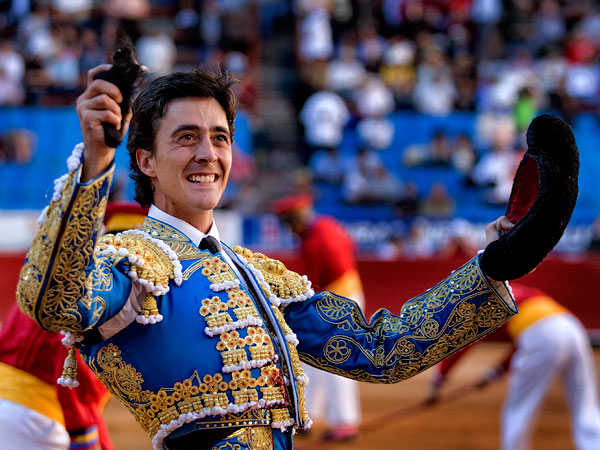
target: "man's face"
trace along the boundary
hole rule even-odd
[[[138,164],[143,173],[151,178],[154,188],[154,204],[162,210],[190,223],[206,233],[212,222],[212,211],[218,203],[226,187],[232,161],[231,140],[225,111],[214,98],[191,97],[172,101],[168,104],[166,112],[160,123],[154,139],[154,153],[139,148],[136,155]]]

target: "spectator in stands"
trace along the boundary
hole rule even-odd
[[[550,46],[541,50],[540,56],[534,64],[535,70],[540,83],[540,87],[547,97],[548,101],[548,108],[559,111],[564,110],[566,95],[564,87],[564,82],[568,68],[568,64],[564,54],[559,46]]]
[[[238,51],[230,51],[225,54],[224,59],[224,67],[235,76],[240,81],[231,87],[236,97],[238,108],[247,111],[251,113],[256,112],[256,107],[258,92],[257,81],[256,81],[252,70],[249,66],[248,56],[242,52]]]
[[[359,139],[359,145],[368,147],[375,150],[385,150],[391,145],[395,132],[393,123],[388,116],[394,109],[395,104],[393,95],[390,89],[375,75],[372,75],[367,77],[363,83],[354,93],[353,98],[358,118],[356,129]]]
[[[538,106],[531,88],[525,87],[519,91],[518,96],[513,109],[514,113],[516,128],[517,133],[524,133],[531,122],[538,112]]]
[[[351,117],[347,106],[345,102],[340,96],[333,92],[327,91],[320,91],[311,95],[306,101],[300,113],[300,119],[305,131],[304,138],[306,146],[306,152],[303,160],[308,161],[312,153],[319,149],[339,146],[342,140],[343,132],[345,126]]]
[[[421,165],[449,167],[451,163],[453,155],[453,146],[444,129],[436,129],[432,135],[430,141],[425,144],[417,144],[409,146],[404,150],[402,157],[402,164],[406,167]]]
[[[383,57],[383,61],[380,70],[380,76],[382,80],[390,89],[395,97],[396,109],[405,109],[412,108],[412,93],[415,81],[415,46],[412,41],[404,37],[396,35],[391,38]]]
[[[422,201],[420,207],[419,212],[423,217],[431,219],[448,219],[454,216],[456,202],[449,193],[444,184],[440,182],[434,182],[431,187],[429,193]]]
[[[454,141],[451,159],[452,167],[466,178],[468,178],[473,168],[477,161],[478,156],[475,148],[469,135],[465,133],[458,134]]]
[[[514,150],[515,136],[515,124],[510,116],[491,115],[481,119],[482,127],[487,129],[485,133],[490,142],[490,149],[484,153],[472,170],[471,179],[479,186],[485,188],[484,197],[488,203],[498,205],[506,204],[509,198],[516,169],[520,160],[519,153]]]
[[[447,62],[446,57],[441,49],[434,47],[427,49],[423,61],[417,66],[417,79],[413,95],[414,106],[417,111],[430,115],[441,116],[446,116],[452,112],[457,96],[456,87],[452,78],[450,68]]]
[[[53,24],[51,29],[54,49],[53,53],[43,61],[43,66],[48,78],[48,82],[51,89],[58,92],[75,95],[79,82],[79,63],[80,45],[78,32],[76,27],[72,24],[68,23],[62,24]],[[71,104],[73,99],[69,98],[66,103]]]
[[[334,48],[333,38],[330,20],[329,5],[328,1],[317,1],[308,6],[308,1],[302,4],[306,9],[303,13],[299,21],[298,52],[300,59],[303,65],[310,65],[314,62],[327,61],[333,56]]]
[[[22,129],[12,129],[0,135],[0,165],[4,162],[13,162],[19,164],[26,164],[30,162],[33,155],[35,144],[35,137],[33,133],[28,130]]]
[[[346,171],[346,163],[339,151],[337,147],[327,147],[316,151],[312,155],[309,161],[308,166],[312,174],[315,181],[319,181],[336,184],[340,184],[343,180],[344,175]]]
[[[139,62],[148,67],[151,76],[157,77],[169,74],[173,71],[176,60],[177,50],[171,34],[173,30],[169,22],[161,19],[146,20],[143,25],[143,34],[136,43],[136,52]]]
[[[22,103],[24,99],[24,91],[22,86],[25,70],[25,63],[24,59],[15,49],[11,40],[3,38],[0,42],[0,105],[16,105]]]
[[[326,84],[327,88],[339,94],[343,97],[348,99],[351,98],[351,93],[358,88],[365,80],[367,73],[363,63],[357,57],[356,49],[353,42],[343,42],[338,51],[338,55],[328,63],[326,73]]]
[[[368,71],[374,73],[378,73],[387,45],[386,39],[382,36],[378,34],[376,27],[371,23],[366,23],[359,27],[358,34],[357,50],[359,58],[363,63]]]
[[[80,77],[79,86],[85,86],[88,71],[94,67],[104,62],[106,58],[106,51],[101,45],[99,36],[96,30],[90,27],[85,27],[81,29],[80,37],[81,49],[79,60],[79,69]]]
[[[400,198],[402,190],[401,182],[382,163],[377,153],[362,147],[354,160],[350,162],[348,170],[344,178],[343,185],[343,190],[344,200],[349,203],[361,203],[365,204],[376,203],[395,203]]]
[[[398,218],[411,220],[415,217],[420,208],[421,203],[421,199],[418,185],[414,182],[411,181],[404,183],[402,193],[400,199],[394,204],[395,211]]]

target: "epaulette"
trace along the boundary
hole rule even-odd
[[[182,268],[176,253],[165,243],[140,230],[129,230],[115,235],[107,234],[99,239],[97,249],[98,253],[110,259],[112,263],[116,264],[123,260],[127,268],[127,275],[136,283],[143,285],[146,291],[146,296],[142,304],[142,310],[136,319],[139,323],[146,324],[160,322],[163,317],[158,311],[155,297],[166,294],[169,290],[169,281],[173,280],[179,286],[182,281]]]
[[[259,280],[265,292],[274,306],[280,306],[284,307],[291,303],[305,300],[313,296],[314,292],[311,287],[311,283],[307,278],[287,269],[283,263],[277,260],[272,259],[261,253],[255,253],[248,249],[240,246],[236,246],[232,249],[246,262],[248,266]]]

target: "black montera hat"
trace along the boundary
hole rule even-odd
[[[558,117],[549,115],[540,115],[532,121],[527,132],[527,142],[528,148],[517,170],[506,214],[507,218],[516,225],[487,246],[481,257],[480,265],[485,274],[496,280],[510,280],[522,277],[535,269],[559,241],[569,221],[577,200],[578,188],[579,154],[573,134],[568,124]]]

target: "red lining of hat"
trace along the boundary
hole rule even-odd
[[[520,221],[527,213],[533,205],[538,195],[539,189],[539,169],[535,160],[531,158],[527,158],[519,167],[516,174],[506,214],[507,218],[514,224]]]

